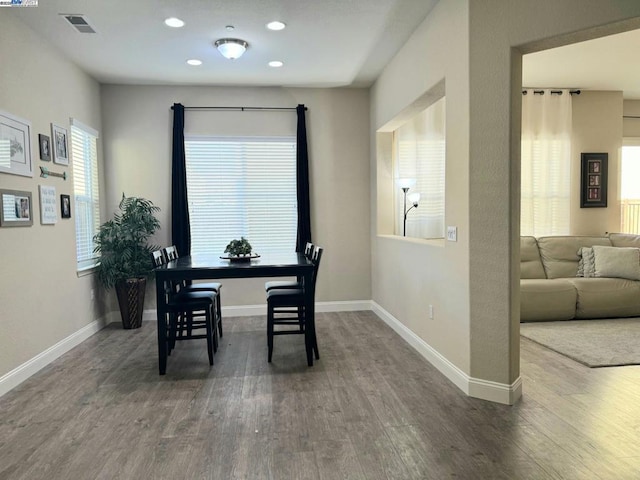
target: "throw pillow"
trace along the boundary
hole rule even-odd
[[[592,247],[581,247],[578,251],[578,255],[580,258],[578,265],[578,271],[576,275],[578,277],[583,277],[587,278],[596,276],[595,274],[594,255]]]
[[[600,277],[613,277],[640,280],[640,249],[632,247],[617,247],[593,246],[593,251],[595,270],[595,276]]]

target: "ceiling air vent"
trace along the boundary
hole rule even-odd
[[[72,27],[77,31],[81,33],[96,33],[95,29],[90,25],[86,17],[82,15],[72,14],[61,14]]]

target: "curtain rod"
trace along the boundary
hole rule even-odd
[[[569,90],[570,95],[577,94],[575,95],[580,95],[581,91],[582,90]],[[550,90],[550,92],[553,96],[553,94],[562,95],[562,90]],[[533,90],[534,95],[535,94],[544,95],[544,90]],[[527,90],[523,90],[522,93],[523,95],[527,95]]]
[[[640,116],[627,115],[623,115],[623,118],[627,118],[638,119],[640,118]]]
[[[292,111],[296,111],[297,107],[245,107],[241,106],[237,107],[211,106],[184,106],[184,110],[211,110],[234,111],[248,111],[269,110],[273,110]],[[175,109],[172,105],[171,110]],[[309,109],[306,106],[305,111]]]

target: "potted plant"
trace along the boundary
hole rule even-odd
[[[250,243],[242,236],[240,240],[234,239],[226,246],[225,253],[229,253],[230,259],[235,260],[250,260],[252,257],[251,253],[252,251],[252,247]]]
[[[113,219],[102,224],[94,238],[96,246],[94,251],[100,254],[100,261],[97,271],[98,279],[108,289],[115,287],[124,329],[138,328],[141,326],[147,277],[153,274],[152,252],[160,247],[148,244],[148,240],[161,226],[155,215],[160,209],[147,199],[136,197],[127,197],[123,194],[118,210]]]

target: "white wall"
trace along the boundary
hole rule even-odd
[[[308,107],[306,115],[310,163],[310,185],[313,241],[325,248],[318,280],[317,301],[369,300],[371,296],[370,277],[369,216],[369,105],[368,89],[315,89],[127,86],[107,85],[102,88],[107,193],[106,198],[108,211],[114,210],[123,192],[148,198],[161,208],[160,218],[162,228],[156,237],[158,245],[170,244],[170,200],[172,103],[181,103],[186,106],[270,106],[293,107],[302,102]],[[277,134],[296,131],[296,112],[203,112],[187,110],[185,114],[185,132],[200,133],[206,131],[227,134],[238,131],[238,125],[247,134],[262,132]],[[265,304],[264,279],[225,280],[222,297],[224,306]],[[148,289],[147,310],[155,305],[152,290]]]
[[[632,0],[610,2],[575,0],[543,0],[535,2],[524,0],[448,0],[440,2],[386,69],[373,87],[371,101],[372,133],[412,105],[444,76],[447,100],[447,145],[446,224],[458,226],[458,243],[445,242],[444,246],[380,236],[377,223],[386,219],[384,211],[392,187],[386,177],[384,158],[372,161],[374,211],[372,215],[372,280],[374,301],[420,338],[467,377],[467,391],[474,396],[512,403],[519,396],[519,252],[521,73],[521,54],[635,28],[640,21],[640,3]],[[425,320],[426,303],[435,305],[435,321]]]
[[[31,145],[34,176],[30,178],[0,173],[0,187],[32,192],[34,226],[17,228],[0,228],[1,275],[0,280],[0,377],[101,317],[99,305],[96,300],[91,301],[94,276],[78,277],[76,273],[75,228],[73,219],[59,219],[56,225],[40,225],[38,185],[55,186],[57,195],[73,193],[72,178],[41,178],[39,167],[44,166],[55,172],[66,172],[70,177],[72,168],[41,161],[39,157],[38,134],[51,135],[50,123],[54,122],[69,128],[69,117],[74,117],[97,130],[101,129],[99,98],[99,85],[45,43],[32,31],[4,8],[0,18],[0,109],[30,121],[32,126]]]

